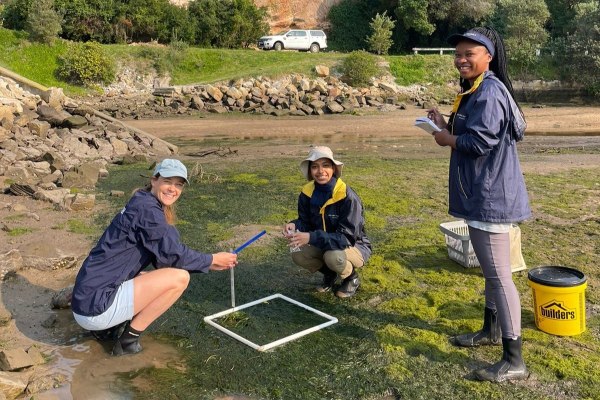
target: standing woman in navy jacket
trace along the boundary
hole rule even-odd
[[[304,185],[298,199],[298,218],[286,224],[283,228],[283,234],[289,241],[291,248],[299,249],[291,254],[294,263],[312,272],[320,271],[323,275],[323,282],[316,290],[320,292],[332,291],[338,276],[343,280],[335,292],[337,297],[344,298],[353,296],[361,284],[357,270],[366,263],[371,253],[371,244],[365,233],[364,226],[363,206],[359,197],[341,178],[343,163],[335,159],[330,148],[323,146],[316,146],[311,149],[307,158],[301,162],[300,169],[303,175],[309,182]]]
[[[485,277],[485,304],[483,328],[477,332],[455,336],[452,341],[455,345],[470,347],[503,343],[503,357],[499,362],[487,368],[475,371],[475,376],[481,380],[501,382],[507,380],[526,379],[529,375],[522,357],[521,320],[521,309],[519,295],[512,278],[510,263],[510,250],[509,229],[512,223],[523,221],[532,215],[516,149],[516,142],[522,139],[526,125],[522,112],[514,99],[512,85],[506,70],[506,56],[502,39],[495,30],[488,28],[474,28],[463,34],[452,35],[447,41],[455,47],[455,65],[460,75],[462,92],[457,96],[448,124],[436,108],[429,111],[429,117],[443,130],[435,134],[435,141],[441,146],[452,147],[449,172],[449,214],[467,221],[471,241]]]
[[[190,278],[189,272],[207,272],[211,270],[224,270],[232,268],[237,264],[237,254],[223,252],[214,254],[206,254],[192,250],[180,242],[179,234],[174,226],[175,216],[173,205],[179,198],[187,181],[187,169],[179,160],[165,159],[156,166],[150,183],[146,188],[136,191],[125,207],[118,213],[84,262],[76,278],[72,300],[72,308],[75,319],[83,328],[91,331],[98,340],[115,339],[112,355],[134,354],[142,350],[139,340],[140,335],[150,324],[171,307],[187,288]],[[157,268],[147,272],[141,271],[150,265]]]

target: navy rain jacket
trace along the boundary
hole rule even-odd
[[[310,199],[314,191],[315,185],[314,181],[307,183],[303,188],[298,200],[298,219],[292,221],[300,232],[310,232],[309,244],[319,248],[324,251],[335,250],[343,250],[349,247],[357,247],[366,263],[372,252],[371,244],[365,233],[364,227],[363,206],[357,194],[340,179],[337,179],[331,198],[327,200],[320,210],[311,210]]]
[[[531,217],[527,193],[517,153],[516,142],[523,138],[526,125],[517,106],[507,89],[492,71],[486,71],[480,86],[472,93],[463,98],[457,111],[454,115],[451,124],[452,133],[457,136],[456,149],[452,151],[449,170],[449,213],[456,217],[469,220],[498,223],[518,222]]]
[[[116,215],[98,242],[84,262],[77,276],[72,296],[72,310],[79,315],[88,316],[96,316],[101,314],[112,304],[118,287],[124,282],[137,276],[141,270],[150,265],[157,267],[176,267],[191,271],[207,272],[212,262],[212,255],[195,251],[181,243],[179,233],[175,227],[167,223],[161,203],[152,193],[140,189],[132,197],[120,213]]]

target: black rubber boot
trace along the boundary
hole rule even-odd
[[[529,373],[522,357],[522,337],[516,339],[502,338],[503,352],[503,356],[501,361],[487,368],[475,371],[475,377],[479,380],[483,381],[500,382],[515,380],[523,380],[529,378]]]
[[[316,290],[319,292],[327,292],[331,291],[337,279],[337,273],[331,270],[326,266],[322,266],[319,270],[323,275],[323,280],[320,286],[318,286]]]
[[[351,275],[344,279],[340,287],[335,294],[337,297],[344,298],[350,297],[355,295],[357,291],[360,286],[360,280],[357,272],[353,269]]]
[[[129,321],[124,321],[124,322],[115,326],[102,330],[90,331],[96,340],[102,342],[116,340],[122,333]]]
[[[469,333],[456,336],[450,339],[453,345],[464,347],[474,347],[484,345],[499,345],[501,342],[501,330],[497,315],[497,311],[486,307],[484,311],[484,323],[482,329],[474,333]]]
[[[139,342],[141,332],[131,328],[129,322],[123,332],[116,341],[113,347],[112,351],[112,355],[117,356],[128,354],[133,354],[138,353],[142,351],[142,347]]]

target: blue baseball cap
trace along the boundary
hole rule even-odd
[[[159,175],[166,178],[173,177],[180,177],[184,179],[188,184],[187,173],[187,169],[184,164],[180,161],[175,159],[165,159],[156,165],[154,171],[153,176],[157,176]]]
[[[455,34],[448,37],[447,42],[452,45],[455,46],[460,42],[465,40],[474,42],[484,46],[491,55],[493,57],[495,53],[495,47],[492,41],[486,36],[479,32],[473,30],[469,30],[463,34]]]

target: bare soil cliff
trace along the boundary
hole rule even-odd
[[[331,7],[341,2],[341,0],[253,0],[258,7],[268,7],[270,15],[269,24],[273,33],[287,28],[293,28],[308,29],[313,28],[328,29],[327,15]]]
[[[328,12],[332,6],[341,2],[341,0],[253,0],[257,7],[268,7],[270,17],[269,22],[272,33],[289,28],[309,29],[314,28],[326,29],[329,27],[327,19]],[[172,4],[186,7],[190,0],[170,0]]]

